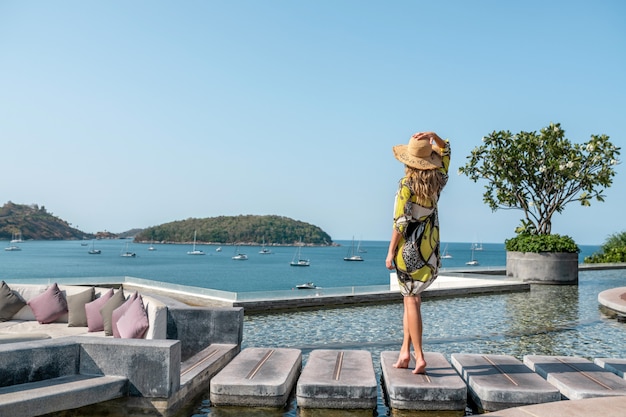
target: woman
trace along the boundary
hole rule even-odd
[[[448,142],[443,140],[435,132],[423,132],[412,135],[408,145],[393,146],[394,157],[405,164],[405,176],[401,179],[394,206],[394,223],[385,266],[391,270],[396,269],[398,280],[404,303],[403,325],[404,335],[399,356],[394,368],[408,368],[411,357],[410,350],[412,344],[415,355],[415,374],[425,373],[426,367],[422,345],[421,293],[436,279],[440,265],[439,238],[439,229],[437,205],[440,194],[448,179],[447,175],[450,159],[450,147]]]

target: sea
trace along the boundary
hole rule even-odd
[[[136,244],[129,240],[100,240],[92,242],[66,241],[30,241],[19,243],[21,251],[0,251],[0,279],[8,281],[52,281],[62,278],[129,276],[190,286],[237,292],[259,292],[292,289],[299,283],[313,282],[322,287],[385,285],[389,283],[389,272],[384,265],[388,241],[363,241],[360,245],[363,262],[347,262],[342,259],[350,254],[352,241],[339,241],[340,247],[302,247],[302,256],[310,260],[310,267],[291,267],[290,263],[296,252],[296,247],[268,246],[272,254],[261,254],[259,246],[223,246],[197,245],[206,255],[188,255],[192,245],[176,244],[155,244],[152,251],[149,244]],[[441,353],[449,360],[453,353],[507,354],[522,360],[526,354],[576,356],[591,359],[600,357],[626,358],[626,325],[602,311],[597,300],[598,293],[606,289],[626,286],[626,269],[580,270],[578,285],[553,286],[545,285],[532,286],[530,291],[425,299],[422,304],[424,351]],[[436,412],[398,414],[398,410],[391,410],[386,403],[380,369],[380,356],[383,351],[398,351],[402,340],[402,302],[376,305],[357,305],[339,308],[311,309],[245,315],[242,347],[283,347],[301,349],[304,367],[311,351],[317,349],[356,349],[370,351],[378,385],[377,407],[373,412],[358,413],[342,410],[311,414],[327,417],[382,416],[399,415],[429,417],[442,416]],[[476,246],[468,242],[443,242],[442,248],[452,256],[442,260],[442,275],[447,271],[497,269],[505,268],[504,244],[488,243]],[[212,407],[207,392],[188,403],[175,417],[298,417],[305,415],[292,395],[284,409]],[[599,246],[581,246],[580,261],[599,250]],[[107,417],[134,417],[130,410],[122,414],[106,413]],[[236,253],[246,253],[248,260],[232,260]],[[478,413],[468,404],[464,415],[473,415]],[[100,255],[88,254],[92,246],[102,251]],[[120,257],[124,251],[135,252],[135,257]],[[465,264],[473,259],[479,262],[476,267]],[[71,416],[96,416],[79,412]]]
[[[362,241],[357,245],[363,261],[344,261],[353,249],[352,241],[337,241],[337,246],[306,246],[301,248],[300,257],[308,259],[311,264],[307,267],[296,267],[289,265],[296,255],[297,248],[292,246],[266,246],[270,254],[262,254],[262,246],[235,246],[195,245],[206,255],[187,255],[193,248],[191,244],[138,244],[129,239],[78,241],[26,241],[17,244],[19,251],[0,251],[0,280],[14,280],[95,277],[119,277],[128,276],[188,286],[206,288],[239,293],[246,292],[288,290],[301,283],[312,282],[321,287],[342,287],[384,285],[389,283],[389,272],[385,266],[388,245],[387,241]],[[505,266],[506,256],[503,243],[474,244],[467,242],[442,242],[442,250],[450,254],[451,258],[442,259],[442,273],[465,268],[501,268]],[[579,261],[599,250],[599,246],[581,246]],[[237,253],[247,254],[247,260],[232,260]],[[473,259],[479,263],[474,267],[468,267],[465,263]],[[133,252],[135,257],[122,257],[123,252]],[[88,254],[91,249],[100,250],[101,254]]]

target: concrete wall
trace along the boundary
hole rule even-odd
[[[244,313],[243,308],[237,307],[232,308],[186,307],[182,308],[174,307],[168,307],[167,339],[181,340],[181,359],[184,361],[212,344],[230,344],[241,345],[243,337],[243,321]]]

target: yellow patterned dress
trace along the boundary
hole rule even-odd
[[[428,287],[437,277],[440,264],[440,243],[438,213],[437,205],[430,202],[419,201],[412,192],[406,176],[400,182],[394,205],[394,227],[402,236],[398,244],[394,260],[399,284],[402,295],[407,296],[418,295]],[[442,160],[442,166],[439,170],[444,174],[446,182],[450,158],[450,147],[448,141],[446,147],[441,150]]]

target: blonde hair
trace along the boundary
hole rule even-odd
[[[416,169],[405,165],[405,175],[412,192],[417,198],[418,203],[425,205],[434,206],[438,200],[442,189],[446,184],[447,177],[438,169],[426,170]]]

